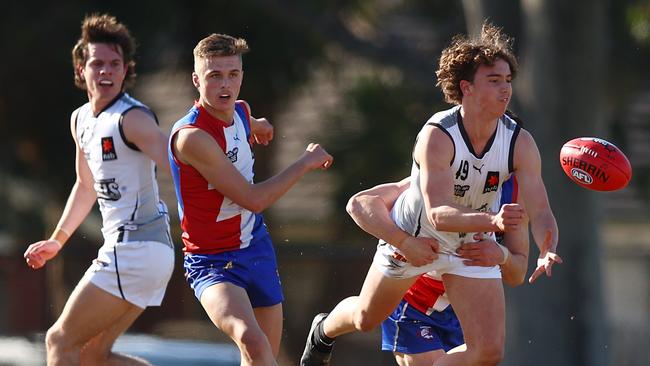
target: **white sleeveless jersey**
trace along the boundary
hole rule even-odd
[[[134,145],[126,140],[122,127],[123,116],[130,110],[136,108],[144,109],[155,117],[148,107],[123,92],[95,117],[88,102],[76,110],[76,138],[92,173],[97,198],[103,221],[102,232],[106,241],[120,242],[125,241],[158,241],[171,245],[166,205],[159,198],[159,192],[155,176],[155,163]]]
[[[454,144],[454,156],[450,166],[454,181],[454,203],[482,212],[498,212],[500,205],[501,184],[509,177],[513,170],[514,144],[520,128],[515,121],[506,115],[500,118],[495,132],[486,145],[482,156],[475,153],[462,123],[460,105],[448,110],[437,113],[430,118],[425,125],[434,125],[448,135]],[[440,249],[442,253],[455,255],[455,251],[462,243],[475,241],[473,232],[450,232],[436,231],[426,215],[420,180],[420,170],[418,164],[414,161],[411,172],[410,187],[399,196],[391,212],[391,216],[400,228],[415,236],[430,237],[436,238],[440,243]],[[487,233],[490,237],[494,238],[494,233]]]

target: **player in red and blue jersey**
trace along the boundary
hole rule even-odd
[[[245,40],[221,34],[212,34],[199,42],[194,50],[194,69],[192,80],[200,95],[199,99],[186,115],[173,126],[170,137],[169,158],[178,200],[185,256],[184,264],[187,281],[214,324],[234,340],[240,349],[242,365],[277,365],[275,359],[279,351],[282,328],[282,304],[283,298],[274,250],[270,237],[260,213],[287,192],[303,175],[312,170],[331,166],[333,158],[317,144],[309,144],[304,154],[284,171],[261,183],[254,183],[254,158],[251,147],[254,140],[265,145],[273,136],[273,127],[264,119],[253,118],[247,103],[237,100],[243,78],[242,54],[249,50]]]

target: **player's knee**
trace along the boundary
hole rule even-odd
[[[492,365],[497,365],[503,360],[504,354],[504,348],[503,343],[496,341],[494,342],[490,342],[484,345],[478,351],[476,355],[477,356],[477,360],[476,364],[489,366]]]
[[[76,348],[80,349],[80,347],[76,347],[69,339],[69,338],[65,336],[65,332],[59,327],[55,323],[55,325],[48,329],[45,339],[46,346],[48,353],[55,352],[67,352],[72,351]]]
[[[355,327],[358,331],[367,332],[374,330],[380,323],[382,321],[378,321],[370,316],[367,312],[363,311],[357,311],[354,315],[354,323]]]
[[[496,365],[500,364],[503,359],[503,350],[501,350],[493,349],[483,353],[480,360],[480,364],[483,365],[489,366]]]
[[[259,360],[271,355],[271,349],[269,341],[262,332],[253,330],[244,330],[240,337],[239,342],[243,356],[252,360]]]

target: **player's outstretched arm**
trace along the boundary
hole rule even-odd
[[[541,174],[541,160],[539,151],[531,135],[526,131],[522,129],[515,145],[514,166],[515,172],[520,185],[520,192],[527,207],[533,238],[540,251],[536,268],[529,280],[532,284],[543,272],[548,276],[552,276],[552,267],[554,263],[562,263],[562,259],[556,254],[559,234],[557,224],[549,203],[547,194]]]
[[[148,157],[155,162],[158,171],[162,171],[166,174],[169,174],[169,165],[167,157],[167,137],[158,126],[152,114],[144,109],[140,108],[133,108],[124,115],[122,123],[124,134],[127,141],[135,145]]]
[[[368,233],[400,249],[408,261],[417,267],[431,262],[437,258],[438,243],[432,238],[413,237],[399,228],[390,217],[389,211],[393,206],[398,196],[409,187],[409,177],[399,182],[383,184],[360,192],[351,197],[346,207],[348,213],[359,227]]]
[[[202,130],[195,128],[185,128],[180,130],[173,136],[172,141],[175,157],[183,163],[191,165],[217,190],[237,204],[253,212],[261,212],[275,202],[293,186],[303,175],[312,170],[329,168],[334,160],[319,144],[309,144],[302,156],[282,172],[263,182],[255,184],[247,181],[232,164],[212,137]]]
[[[47,261],[56,256],[62,247],[88,214],[93,206],[96,199],[96,194],[93,187],[93,181],[92,174],[76,139],[75,123],[77,110],[72,115],[70,125],[72,136],[75,141],[76,149],[75,167],[76,173],[76,181],[72,188],[64,209],[56,228],[49,239],[37,242],[30,245],[24,253],[27,265],[34,269],[42,268]]]
[[[515,204],[505,205],[497,215],[487,212],[481,212],[453,203],[453,192],[454,186],[452,174],[449,165],[454,155],[454,147],[450,138],[438,128],[433,126],[429,126],[420,133],[414,151],[414,159],[420,166],[421,187],[427,216],[435,229],[439,231],[462,232],[475,232],[508,231],[515,230],[522,221],[525,214],[522,208]]]

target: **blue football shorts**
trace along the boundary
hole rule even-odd
[[[185,278],[199,300],[204,290],[215,284],[227,282],[242,288],[246,291],[253,307],[268,307],[284,301],[274,248],[269,235],[266,233],[258,238],[254,238],[247,248],[214,254],[186,254],[184,258]]]
[[[442,349],[446,352],[464,343],[463,333],[459,322],[451,306],[440,312],[434,312],[429,316],[412,307],[407,301],[402,300],[392,314],[382,324],[382,350],[408,354],[417,354]]]

